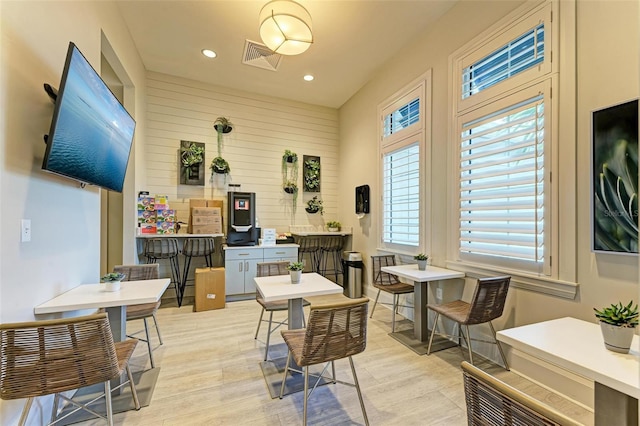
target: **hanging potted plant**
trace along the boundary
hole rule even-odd
[[[306,209],[307,213],[314,214],[319,212],[322,216],[324,211],[322,199],[320,201],[316,195],[312,199],[308,200]]]
[[[283,162],[288,163],[293,163],[297,162],[298,158],[296,153],[286,149],[283,155]]]
[[[593,308],[596,316],[600,322],[601,330],[605,346],[609,350],[620,353],[628,353],[633,339],[635,329],[639,322],[638,317],[638,305],[633,306],[633,301],[631,301],[625,306],[620,302],[604,308],[600,310]]]
[[[230,173],[230,167],[227,161],[221,157],[219,156],[212,160],[210,167],[213,173],[220,174],[224,174],[226,175]]]
[[[295,194],[298,192],[298,188],[296,183],[292,181],[286,181],[284,185],[283,186],[284,191],[289,194]]]

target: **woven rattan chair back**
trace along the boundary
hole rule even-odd
[[[340,304],[312,307],[310,312],[303,345],[302,355],[299,365],[304,366],[328,362],[352,356],[364,351],[366,346],[368,299],[362,298],[344,302]]]
[[[504,426],[517,425],[538,426],[549,425],[576,426],[580,424],[552,408],[534,399],[465,361],[462,365],[468,423],[471,426]]]
[[[505,305],[510,282],[510,276],[500,276],[502,277],[483,278],[478,280],[468,313],[468,317],[462,324],[469,325],[480,324],[488,322],[501,316],[503,312]]]
[[[119,373],[118,359],[106,313],[65,319],[7,324],[0,324],[0,397],[4,400],[34,397],[62,392],[101,383],[117,377]]]
[[[122,273],[126,276],[122,281],[133,281],[144,280],[159,279],[159,264],[141,264],[139,265],[120,265],[114,266],[113,271]]]
[[[279,262],[265,262],[257,264],[257,276],[260,277],[268,276],[285,275],[290,274],[286,267],[291,263],[287,261],[281,261]]]
[[[377,256],[371,256],[372,264],[372,283],[375,285],[387,285],[396,284],[400,282],[397,276],[381,271],[381,268],[385,266],[396,266],[395,255],[379,255]]]

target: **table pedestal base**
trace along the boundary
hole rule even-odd
[[[611,425],[632,426],[638,426],[638,399],[632,397],[595,381],[594,400],[595,411],[594,409],[595,426],[607,426]]]
[[[133,372],[134,382],[141,407],[145,407],[150,405],[152,395],[161,369],[157,367],[141,372]],[[112,393],[112,406],[114,414],[131,410],[135,410],[134,404],[129,385],[127,384],[121,388],[119,394]],[[85,403],[95,398],[104,391],[104,385],[101,383],[86,388],[82,388],[75,393],[74,400],[81,403]],[[90,413],[83,410],[80,410],[56,424],[67,425],[97,418]],[[101,398],[88,406],[91,409],[106,416],[105,399]],[[66,414],[74,410],[74,406],[71,404],[59,413],[58,418],[62,417]]]
[[[424,355],[427,353],[428,341],[421,341],[415,338],[415,334],[413,329],[398,331],[393,333],[389,333],[390,336],[404,345],[419,355]],[[456,342],[444,338],[436,334],[433,340],[431,353],[457,346]]]
[[[285,357],[260,362],[260,366],[262,370],[268,390],[272,399],[278,398],[280,394],[281,386],[287,359],[285,355]],[[304,389],[304,374],[290,371],[287,375],[284,392],[284,396],[305,390]],[[317,379],[310,371],[309,378],[309,389],[311,389]],[[322,378],[317,386],[325,385],[332,382],[330,380]],[[302,372],[302,368],[296,365],[292,359],[290,367]],[[318,365],[320,371],[322,366]],[[329,366],[328,373],[331,371]]]

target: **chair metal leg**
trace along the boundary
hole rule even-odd
[[[497,339],[496,336],[496,332],[491,322],[492,321],[489,321],[489,325],[491,329],[493,336],[494,339],[498,348],[506,369],[508,371],[510,370],[509,366],[507,362],[506,357],[504,353],[500,343]]]
[[[189,272],[191,260],[192,260],[192,256],[185,256],[185,267],[182,279],[179,285],[180,285],[179,298],[179,300],[178,305],[181,306],[185,290]]]
[[[379,289],[371,311],[370,318],[372,318],[375,310],[376,305],[377,305],[381,290]]]
[[[429,355],[431,351],[432,343],[434,335],[436,332],[437,328],[437,324],[439,316],[439,312],[436,312],[435,315],[433,326],[430,336],[427,351],[427,355]]]
[[[393,298],[392,315],[392,333],[395,332],[395,323],[396,313],[397,297],[398,295],[397,294],[393,294]]]
[[[148,348],[149,356],[151,365],[151,369],[155,367],[154,362],[152,351],[152,348],[149,334],[147,318],[143,318],[145,333],[146,337],[146,341]]]
[[[308,392],[308,374],[309,366],[305,366],[304,368],[303,366],[304,372],[304,394],[303,415],[303,426],[307,426],[307,411],[309,395]]]
[[[335,362],[333,361],[331,361],[332,370],[333,384],[335,384],[337,383],[336,379]]]
[[[141,408],[138,397],[137,392],[131,371],[129,366],[127,363],[126,370],[127,374],[134,404],[135,409],[138,410]]]
[[[24,426],[34,399],[33,397],[29,397],[26,402],[24,407],[23,408],[20,419],[19,420],[19,426]]]
[[[266,309],[262,308],[260,316],[257,327],[256,332],[254,338],[254,339],[258,339],[257,338],[260,328],[261,324],[265,310]]]
[[[152,316],[156,330],[158,337],[160,345],[163,345],[163,342],[160,330],[158,326],[157,318],[155,313],[153,313]]]
[[[348,356],[349,360],[355,385],[359,399],[364,419],[365,423],[365,425],[369,425],[368,419],[365,408],[361,391],[357,377],[356,372],[353,361],[351,356]]]
[[[108,380],[104,382],[105,401],[107,422],[109,426],[113,426],[113,412],[112,407],[111,390],[110,381]]]
[[[269,319],[268,332],[266,342],[266,346],[265,350],[264,361],[267,361],[268,357],[269,346],[270,340],[271,331],[272,327],[273,311],[272,312],[271,310]]]
[[[470,361],[470,362],[473,366],[473,358],[471,344],[471,340],[470,336],[469,327],[468,325],[465,325],[465,329],[467,342],[468,349]]]
[[[291,353],[292,352],[288,351],[288,354],[285,368],[281,385],[281,391],[280,389],[279,399],[282,399],[283,397],[285,385],[286,380],[289,369],[291,358]]]
[[[50,422],[52,424],[56,421],[58,408],[59,404],[59,400],[60,398],[58,393],[57,392],[54,396],[54,401],[53,401],[51,417]]]

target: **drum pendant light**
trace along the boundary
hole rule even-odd
[[[296,55],[305,52],[310,46],[313,41],[311,17],[308,11],[298,3],[292,0],[274,0],[267,3],[262,9],[259,16],[260,26],[260,35],[265,45],[270,49],[276,53],[284,55]]]

